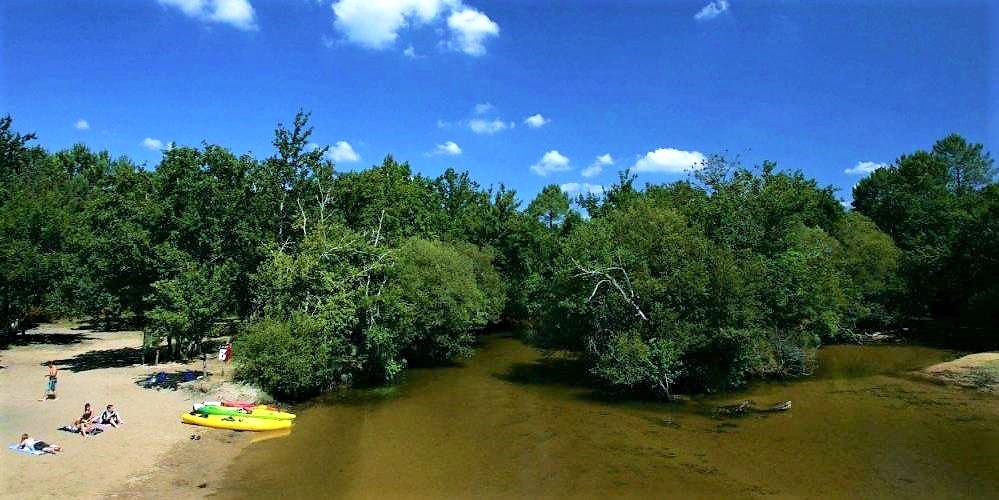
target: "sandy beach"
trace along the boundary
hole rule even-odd
[[[981,352],[967,355],[951,361],[936,364],[919,371],[918,375],[939,382],[961,386],[967,388],[972,388],[987,392],[999,392],[999,352]]]
[[[140,384],[158,372],[167,372],[169,380],[178,380],[183,372],[200,371],[203,363],[164,363],[157,366],[141,365],[141,332],[98,332],[65,325],[43,325],[18,338],[0,354],[0,435],[4,450],[0,455],[0,498],[72,497],[185,498],[208,495],[219,482],[226,465],[251,441],[246,433],[207,429],[181,424],[178,416],[198,398],[185,390],[147,388]],[[107,403],[115,404],[126,424],[89,438],[57,429],[79,417],[86,402],[93,404],[97,415]],[[21,433],[64,447],[59,455],[32,456],[12,452],[5,447],[16,442]],[[45,389],[46,361],[54,361],[59,368],[57,400],[38,401]],[[209,364],[210,371],[218,368],[216,363]]]

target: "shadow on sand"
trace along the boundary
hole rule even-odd
[[[143,350],[139,348],[120,348],[85,352],[68,359],[52,360],[60,369],[76,372],[107,368],[121,368],[143,363]]]
[[[0,336],[0,350],[16,346],[43,345],[73,345],[92,338],[81,332],[82,333],[26,333],[18,335],[6,335]]]
[[[203,374],[201,371],[188,370],[177,372],[154,372],[135,378],[135,384],[143,388],[160,390],[165,389],[176,390],[180,384],[196,380]]]

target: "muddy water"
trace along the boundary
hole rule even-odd
[[[316,402],[301,410],[295,430],[287,437],[254,443],[226,474],[226,496],[393,498],[544,497],[611,497],[738,498],[762,496],[852,498],[893,497],[942,498],[999,496],[999,397],[908,379],[907,371],[953,357],[945,351],[909,346],[832,346],[820,351],[821,369],[807,381],[759,384],[739,393],[705,397],[677,404],[606,401],[585,386],[585,373],[572,361],[547,357],[513,339],[499,336],[485,339],[476,357],[452,367],[411,371],[403,386],[382,392],[357,392]],[[763,404],[792,399],[792,411],[723,419],[712,412],[715,407],[748,398]]]

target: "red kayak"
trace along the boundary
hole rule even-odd
[[[260,406],[266,406],[259,403],[243,401],[225,401],[221,401],[223,406],[241,408],[245,410],[249,411]],[[278,407],[271,405],[266,405],[268,410],[279,411]]]

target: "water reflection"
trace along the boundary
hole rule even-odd
[[[952,357],[947,351],[907,346],[836,346],[822,349],[819,369],[814,377],[790,383],[759,383],[736,393],[709,395],[678,403],[607,399],[591,386],[584,368],[570,357],[547,357],[507,336],[485,339],[478,355],[454,368],[412,370],[404,384],[390,389],[355,391],[330,395],[300,411],[295,431],[289,436],[252,445],[229,472],[224,497],[323,496],[366,498],[517,497],[739,497],[773,495],[800,497],[995,497],[999,492],[999,397],[909,380],[906,371]],[[780,413],[747,413],[736,419],[716,412],[715,407],[749,399],[764,405],[792,399],[793,410]]]

